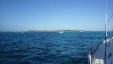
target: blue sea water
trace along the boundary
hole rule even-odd
[[[104,38],[104,32],[66,32],[62,33],[56,32],[27,32],[23,33],[19,32],[0,32],[0,64],[88,64],[88,54],[90,50],[90,47],[93,47],[93,49],[100,43],[101,43]]]

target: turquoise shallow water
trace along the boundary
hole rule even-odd
[[[88,55],[91,45],[94,49],[97,45],[97,44],[101,43],[104,38],[104,32],[66,32],[62,33],[56,32],[27,32],[23,33],[17,32],[0,32],[0,64],[88,64]]]

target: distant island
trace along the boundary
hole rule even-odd
[[[28,30],[26,31],[0,31],[1,32],[84,32],[86,30]]]
[[[27,30],[29,31],[25,31],[28,32],[84,32],[86,30]]]

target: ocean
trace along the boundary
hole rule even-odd
[[[24,32],[0,32],[0,64],[88,64],[88,54],[91,48],[94,49],[95,49],[98,44],[102,43],[102,42],[104,39],[104,32],[66,32],[62,33],[56,32]]]

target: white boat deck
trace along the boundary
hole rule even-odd
[[[105,63],[105,41],[103,41],[103,43],[99,45],[92,56],[92,64],[105,64],[104,61]],[[113,38],[109,39],[108,38],[108,43],[106,47],[106,64],[112,64],[113,64]]]

